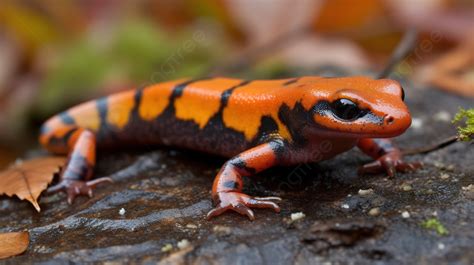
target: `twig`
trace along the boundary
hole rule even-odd
[[[441,149],[454,143],[458,141],[460,139],[459,138],[456,134],[455,136],[451,136],[447,138],[442,140],[438,143],[434,145],[430,146],[412,149],[410,149],[402,150],[403,155],[408,155],[406,156],[420,154],[425,154]]]
[[[375,77],[378,79],[382,78],[386,78],[392,72],[394,67],[402,60],[412,51],[416,44],[418,39],[418,31],[415,29],[409,29],[404,35],[402,39],[395,49],[390,58],[387,64],[383,70]]]

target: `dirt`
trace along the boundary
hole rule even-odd
[[[280,215],[268,210],[256,210],[256,220],[252,222],[234,213],[229,213],[210,221],[205,220],[205,215],[211,208],[210,191],[213,179],[224,159],[181,150],[165,148],[100,154],[97,176],[111,176],[116,181],[111,185],[99,186],[92,199],[78,198],[71,207],[66,202],[64,194],[41,197],[42,213],[37,213],[28,203],[6,198],[0,199],[0,232],[29,230],[31,238],[30,246],[23,255],[0,261],[1,264],[62,263],[100,263],[121,262],[173,264],[178,263],[215,264],[474,264],[474,190],[467,185],[474,184],[474,147],[465,143],[457,143],[446,148],[427,155],[412,156],[408,159],[424,161],[424,169],[390,178],[383,175],[357,176],[356,167],[371,160],[356,149],[329,161],[288,168],[275,168],[246,180],[246,192],[253,195],[282,197]],[[456,130],[439,112],[455,113],[459,106],[472,107],[474,101],[435,90],[406,85],[407,102],[415,119],[414,126],[396,141],[404,148],[426,145],[453,134]],[[423,221],[435,219],[449,232],[444,235],[423,226]],[[290,215],[299,212],[304,213],[304,218],[292,222]]]

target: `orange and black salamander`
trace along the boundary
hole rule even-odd
[[[81,104],[49,119],[41,128],[40,143],[52,153],[68,155],[68,161],[61,173],[60,182],[49,191],[66,191],[70,204],[77,195],[92,195],[92,187],[109,179],[91,180],[96,162],[96,150],[102,148],[147,145],[153,144],[175,146],[223,156],[230,158],[222,167],[213,184],[212,195],[216,207],[208,213],[208,219],[229,210],[233,210],[254,220],[253,208],[270,208],[278,212],[277,197],[257,198],[242,193],[242,177],[251,176],[276,165],[292,165],[329,159],[356,146],[376,160],[360,168],[362,172],[385,172],[392,177],[396,171],[414,170],[419,164],[404,162],[400,150],[387,139],[401,134],[411,125],[411,116],[404,102],[404,92],[399,83],[388,79],[375,80],[365,77],[326,78],[320,77],[302,77],[290,79],[249,81],[218,77],[198,80],[179,80],[162,83],[124,92]]]

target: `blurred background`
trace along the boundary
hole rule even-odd
[[[383,68],[402,35],[409,29],[417,29],[420,33],[418,44],[396,69],[391,77],[412,80],[416,83],[450,91],[464,97],[474,97],[474,2],[470,0],[278,0],[154,0],[124,1],[102,0],[63,1],[47,0],[2,0],[0,6],[0,167],[4,167],[28,149],[35,147],[38,128],[45,119],[77,103],[122,90],[177,78],[216,75],[246,78],[276,78],[303,75],[346,75],[363,74],[372,75]]]

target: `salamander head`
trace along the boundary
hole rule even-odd
[[[348,77],[346,78],[340,78],[322,79],[307,85],[311,86],[306,96],[306,105],[313,100],[317,101],[311,104],[313,119],[317,125],[332,132],[337,133],[343,136],[366,138],[366,137],[375,138],[394,137],[400,135],[411,126],[411,117],[408,109],[404,102],[404,93],[403,89],[398,82],[386,79],[376,80],[364,77]]]

